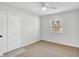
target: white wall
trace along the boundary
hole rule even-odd
[[[12,7],[3,3],[0,3],[0,10],[3,11],[7,12],[11,14],[16,15],[21,17],[21,28],[22,34],[21,32],[22,40],[22,46],[24,46],[37,41],[39,40],[39,17],[38,16],[24,11],[17,8]]]
[[[39,41],[39,26],[40,22],[39,24],[39,18],[37,16],[27,15],[27,16],[23,18],[23,23],[22,28],[23,26],[22,32],[23,30],[22,36],[24,45],[23,43],[24,47],[25,46],[34,42]],[[27,44],[26,45],[26,43],[27,43]]]
[[[41,30],[40,33],[41,31],[40,36],[41,34],[41,39],[53,42],[63,44],[72,46],[79,47],[79,37],[78,39],[79,31],[79,11],[77,10],[73,11],[67,12],[56,14],[54,14],[46,16],[41,17],[41,22],[40,20],[41,25],[40,23]],[[62,16],[64,24],[64,33],[56,33],[50,32],[50,19],[54,16]]]

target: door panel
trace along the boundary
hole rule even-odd
[[[20,17],[19,16],[9,15],[8,16],[8,51],[12,51],[13,50],[21,47],[20,32]]]
[[[0,54],[2,54],[6,52],[7,52],[7,45],[6,32],[7,30],[6,29],[7,25],[6,27],[7,16],[5,12],[1,11],[0,12],[0,36],[3,36],[1,37],[0,38]]]

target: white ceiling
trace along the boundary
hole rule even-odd
[[[77,9],[79,8],[79,2],[49,2],[47,3],[48,5],[53,7],[53,6],[58,8],[56,9],[52,9],[50,8],[46,10],[48,11],[43,11],[41,10],[41,6],[39,2],[6,2],[4,3],[14,7],[18,8],[27,12],[29,12],[40,16],[52,14],[57,13],[68,11],[72,10]]]

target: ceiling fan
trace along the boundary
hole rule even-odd
[[[40,2],[41,8],[42,11],[46,11],[48,9],[57,9],[57,7],[54,7],[53,5],[53,7],[48,4],[50,3],[44,2]]]

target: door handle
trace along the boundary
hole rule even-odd
[[[0,35],[1,38],[3,36],[1,35]]]

